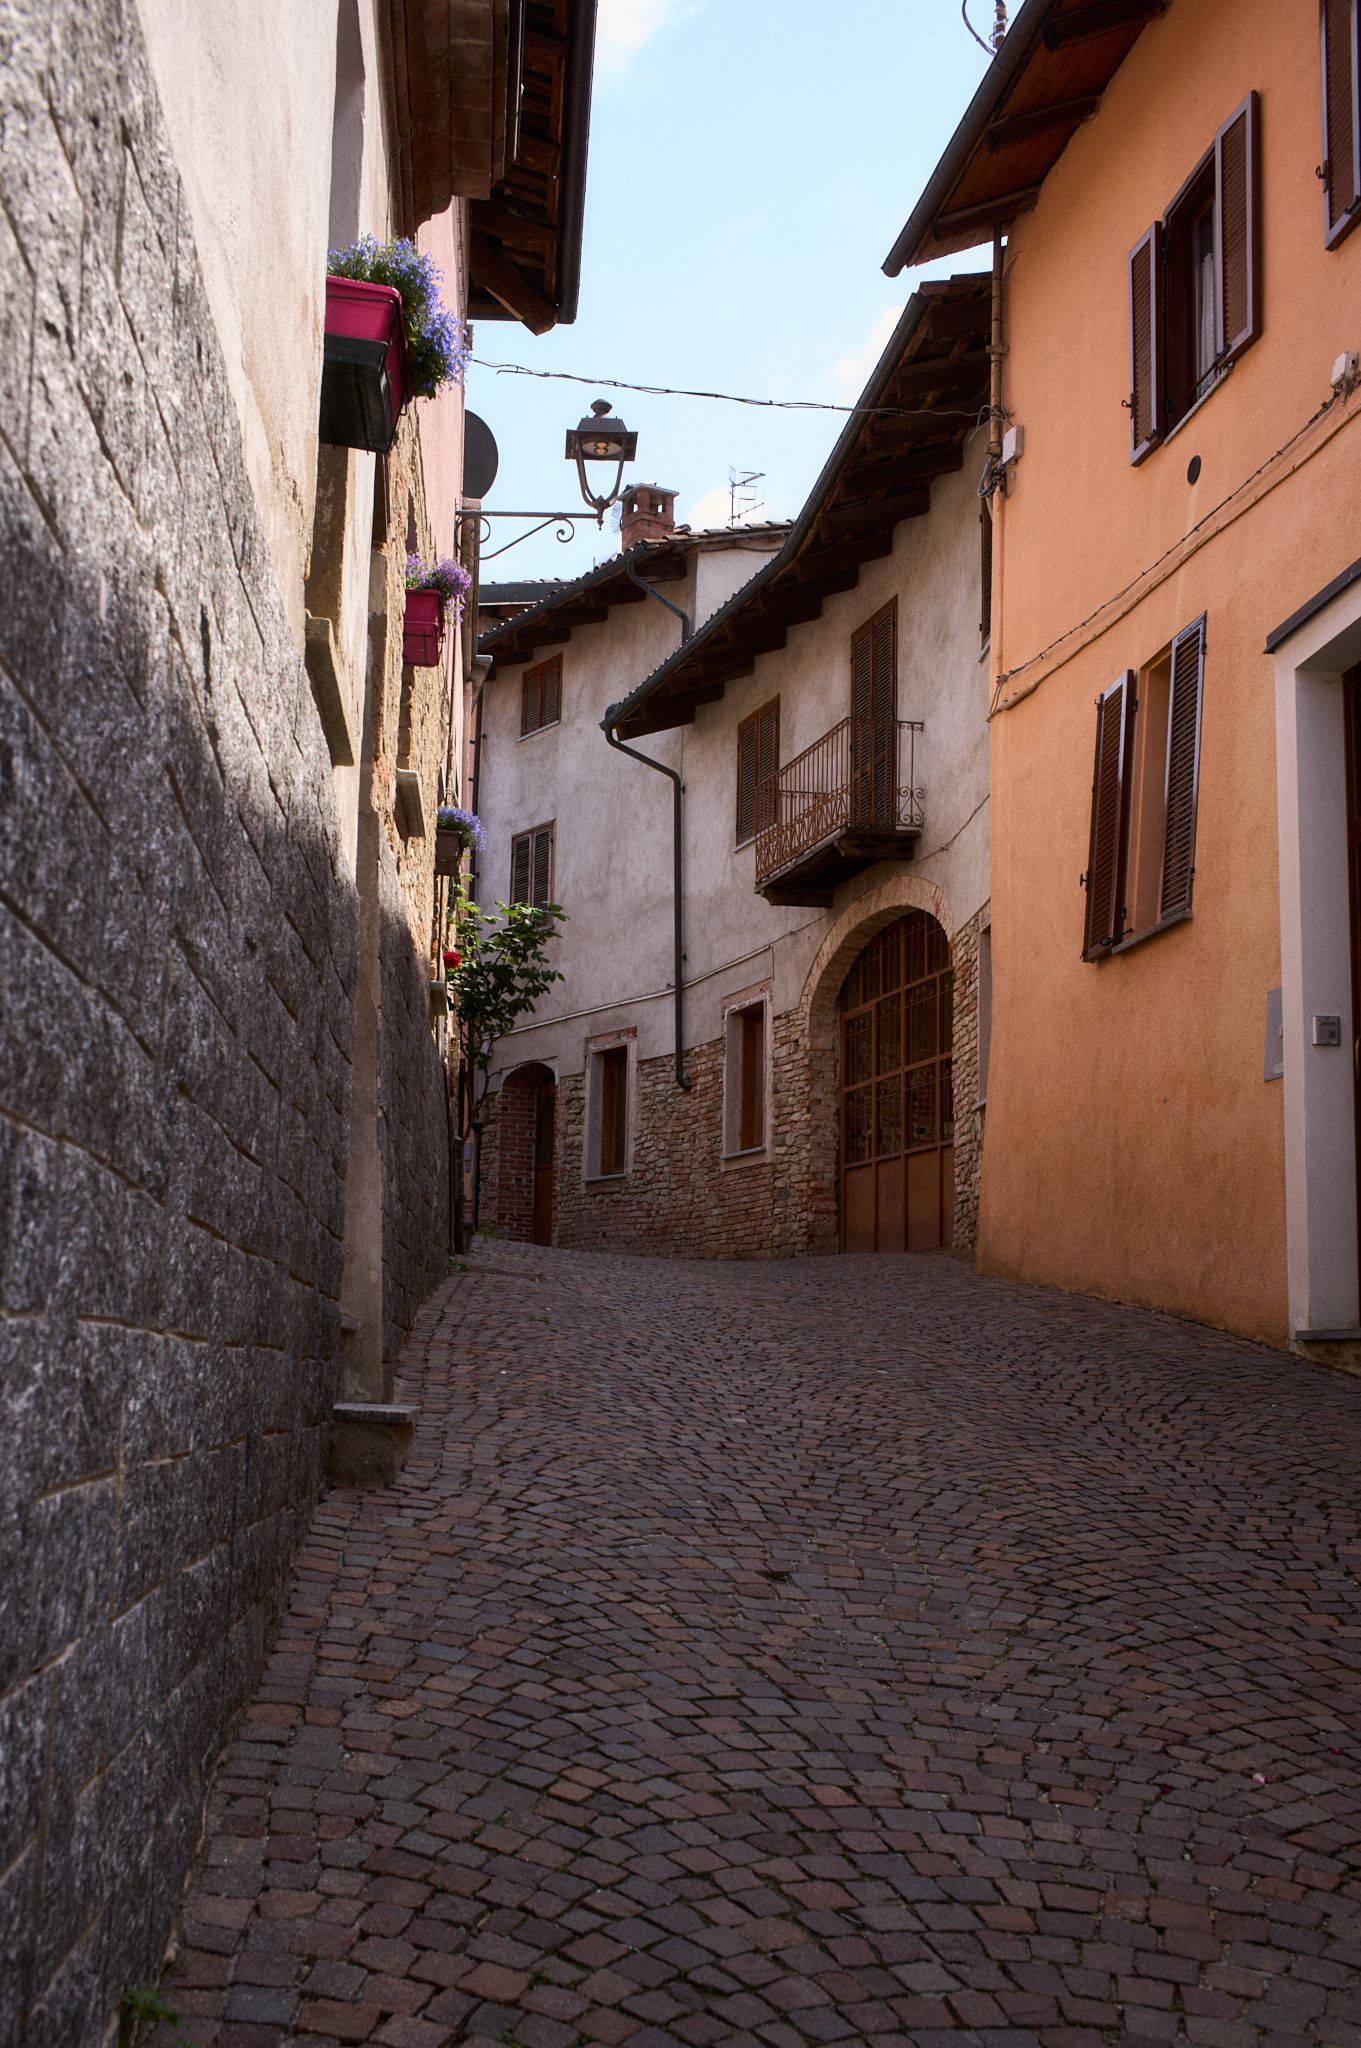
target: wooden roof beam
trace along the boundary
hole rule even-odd
[[[994,152],[1063,129],[1072,129],[1091,119],[1100,107],[1101,97],[1098,93],[1081,97],[1010,116],[1004,116],[990,123],[984,131],[983,139],[987,150]]]
[[[827,514],[828,523],[842,531],[890,531],[893,525],[906,518],[924,515],[930,508],[930,490],[918,490],[889,498],[831,508]]]
[[[1092,0],[1090,4],[1075,9],[1067,15],[1051,18],[1040,32],[1046,48],[1055,51],[1081,41],[1093,39],[1130,26],[1141,26],[1165,13],[1168,0]]]
[[[990,199],[970,206],[939,214],[931,225],[933,233],[942,238],[962,233],[1003,226],[1020,214],[1034,210],[1041,188],[1038,184],[997,195]]]
[[[544,333],[557,324],[557,310],[536,286],[482,235],[473,233],[470,268],[472,287],[485,291],[534,334]]]

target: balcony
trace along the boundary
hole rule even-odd
[[[827,906],[837,885],[874,861],[911,858],[922,827],[922,790],[917,786],[915,752],[923,721],[846,719],[757,787],[756,808],[755,887],[771,904]]]

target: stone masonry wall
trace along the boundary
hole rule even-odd
[[[102,2040],[121,1986],[155,1979],[219,1746],[256,1679],[287,1565],[321,1485],[324,1427],[335,1381],[356,925],[353,888],[338,870],[329,762],[306,675],[287,626],[240,454],[240,439],[131,0],[16,0],[0,33],[0,966],[5,994],[0,1049],[0,2044],[79,2048]]]
[[[991,916],[987,905],[955,933],[952,945],[954,987],[953,1075],[955,1106],[955,1186],[954,1249],[971,1252],[976,1246],[982,1160],[984,1113],[980,1105],[979,1044],[979,953],[981,932]]]

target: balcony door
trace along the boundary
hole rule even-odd
[[[952,1071],[953,981],[948,938],[936,919],[915,910],[877,935],[854,963],[840,994],[840,1208],[842,1248],[848,1252],[933,1251],[952,1242],[954,1198],[954,1121]]]
[[[851,645],[850,766],[850,828],[890,830],[894,824],[896,777],[895,753],[897,698],[896,600],[891,601],[854,633]]]

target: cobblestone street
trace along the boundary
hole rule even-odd
[[[1004,2042],[1056,2048],[1186,2040],[1212,2048],[1361,2043],[1361,1530],[1361,1385],[1307,1364],[1157,1316],[981,1280],[949,1257],[704,1266],[484,1244],[435,1296],[410,1350],[405,1393],[421,1406],[415,1450],[394,1489],[330,1494],[316,1518],[262,1690],[218,1780],[210,1838],[187,1902],[184,1946],[165,1989],[194,2048],[370,2042],[415,2048],[470,2041],[548,2048],[594,2045]]]

